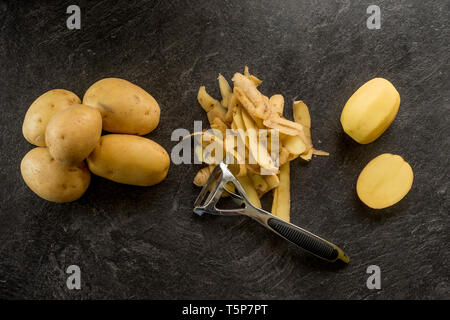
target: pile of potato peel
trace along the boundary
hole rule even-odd
[[[213,141],[223,146],[224,154],[233,156],[236,161],[228,166],[243,187],[251,203],[257,207],[261,208],[260,198],[271,190],[273,194],[272,213],[288,222],[290,218],[290,161],[300,157],[306,161],[310,161],[313,155],[328,156],[327,152],[314,149],[311,138],[311,120],[308,108],[303,101],[293,101],[293,122],[283,117],[284,105],[284,97],[280,94],[275,94],[269,98],[260,92],[258,88],[262,82],[259,78],[250,74],[247,65],[243,74],[235,73],[232,79],[233,89],[223,76],[219,73],[218,80],[220,91],[222,97],[221,101],[215,99],[208,94],[204,86],[200,86],[197,97],[199,103],[206,112],[211,128],[220,131],[222,135],[215,135],[206,130],[195,135],[200,135],[202,139],[201,144],[195,151],[197,158],[210,165],[199,170],[194,179],[194,184],[201,187],[205,184],[217,162],[223,160],[216,157],[213,161],[207,156],[206,147]],[[257,138],[260,133],[275,129],[279,136],[278,160],[278,167],[271,156],[270,143],[262,144]],[[245,159],[237,153],[235,146],[231,149],[227,149],[225,138],[227,129],[233,130],[246,148]],[[256,160],[256,164],[249,161],[250,156]],[[268,142],[272,137],[270,131],[267,135]],[[229,191],[234,191],[232,184]],[[227,195],[225,191],[223,196]]]

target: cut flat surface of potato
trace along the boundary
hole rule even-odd
[[[357,193],[362,202],[368,206],[375,209],[382,209],[393,205],[403,199],[412,187],[413,181],[413,171],[410,165],[400,156],[386,153],[379,156],[370,161],[362,171],[359,176],[357,182]]]

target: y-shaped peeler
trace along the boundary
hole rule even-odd
[[[321,238],[316,235],[293,224],[287,222],[262,209],[253,206],[248,199],[244,190],[238,181],[224,163],[220,163],[213,171],[196,200],[194,206],[194,212],[199,215],[206,213],[215,215],[228,216],[245,215],[257,221],[268,229],[280,236],[312,254],[320,258],[330,262],[334,262],[338,260],[348,263],[350,259],[339,247],[328,241]],[[235,209],[221,209],[216,206],[225,190],[239,207]],[[234,184],[237,194],[226,189],[225,186],[228,182]]]

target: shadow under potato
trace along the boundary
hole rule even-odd
[[[358,197],[355,190],[355,195],[353,199],[353,206],[357,214],[360,219],[364,220],[368,219],[373,221],[382,223],[386,222],[388,218],[393,217],[391,216],[402,214],[408,211],[410,205],[407,197],[401,200],[397,203],[392,206],[382,209],[374,209],[369,207],[362,202]]]
[[[137,210],[127,210],[127,214],[142,214],[142,208],[147,208],[149,209],[153,207],[153,203],[161,201],[161,192],[164,188],[163,185],[165,181],[150,187],[144,187],[118,183],[92,174],[90,186],[83,196],[77,201],[82,205],[101,207],[107,211],[110,210],[117,211],[118,215],[123,212],[117,208],[134,208]]]

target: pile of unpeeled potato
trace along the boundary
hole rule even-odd
[[[28,152],[21,161],[22,177],[29,188],[43,199],[55,202],[69,202],[80,198],[89,186],[90,180],[90,172],[116,182],[141,186],[149,186],[159,183],[166,177],[170,164],[170,159],[165,149],[157,143],[141,136],[149,133],[157,127],[160,117],[160,109],[156,100],[142,88],[126,80],[115,78],[106,78],[95,83],[87,90],[82,101],[72,92],[61,89],[50,90],[35,100],[26,113],[22,130],[26,140],[37,147]],[[103,130],[113,133],[101,136]]]

